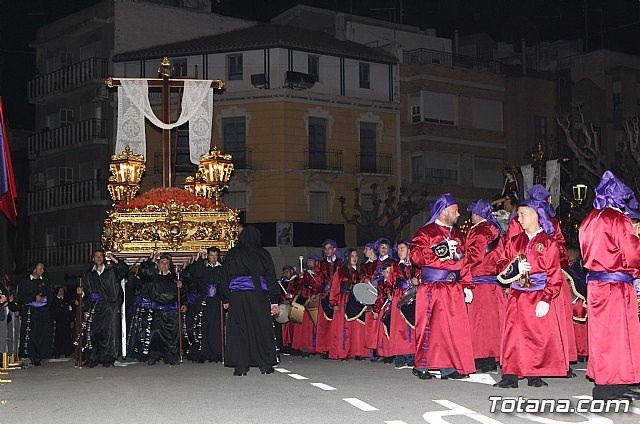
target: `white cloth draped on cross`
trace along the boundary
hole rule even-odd
[[[128,145],[134,153],[146,156],[145,118],[157,127],[167,130],[178,127],[189,121],[190,161],[198,165],[200,156],[208,152],[210,147],[213,107],[213,92],[211,88],[212,80],[185,80],[182,101],[182,111],[177,121],[173,123],[165,123],[156,117],[150,105],[148,94],[148,84],[146,80],[122,80],[118,89],[118,111],[116,149],[116,153],[121,152]]]

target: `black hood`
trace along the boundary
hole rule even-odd
[[[246,226],[242,231],[239,236],[238,241],[240,245],[250,248],[257,248],[261,247],[261,234],[259,230],[255,227],[251,226]]]

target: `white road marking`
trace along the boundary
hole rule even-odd
[[[423,419],[427,422],[433,424],[440,424],[448,422],[442,417],[451,416],[462,415],[484,424],[502,424],[501,422],[492,418],[485,416],[467,408],[448,400],[432,400],[436,403],[448,409],[447,410],[435,411],[430,411],[423,414]]]
[[[281,373],[289,373],[290,371],[286,369],[282,368],[275,368],[275,370]]]
[[[287,374],[291,377],[297,380],[306,380],[309,378],[300,375],[298,374],[293,373],[291,374]]]
[[[406,422],[399,420],[393,420],[389,421],[385,421],[385,424],[407,424]]]
[[[337,389],[333,387],[323,383],[311,383],[312,386],[319,388],[323,390],[328,391],[337,390]]]
[[[356,398],[343,398],[343,400],[358,408],[363,411],[378,411],[378,409],[368,404],[367,403]]]
[[[475,383],[479,383],[483,384],[492,385],[496,383],[496,380],[490,375],[485,373],[481,373],[479,374],[470,374],[469,378],[465,379],[455,380],[453,381],[458,381]]]

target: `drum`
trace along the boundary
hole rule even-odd
[[[364,305],[369,306],[374,304],[376,300],[378,292],[376,288],[369,283],[359,283],[353,286],[353,293],[357,301]]]
[[[283,324],[289,322],[289,314],[292,306],[286,303],[282,303],[280,304],[279,305],[279,311],[278,315],[276,315],[275,319],[277,323]]]
[[[304,306],[300,304],[295,301],[293,301],[291,305],[291,308],[289,312],[289,320],[294,323],[298,324],[302,324],[304,317],[305,310]]]
[[[319,305],[317,300],[313,300],[309,299],[305,302],[304,306],[308,314],[312,321],[314,326],[317,326],[318,308]]]

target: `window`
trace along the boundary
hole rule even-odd
[[[487,99],[471,98],[472,118],[472,127],[475,128],[503,132],[503,109],[501,101]]]
[[[59,123],[60,127],[62,127],[71,124],[73,121],[73,110],[69,109],[60,109],[59,112]]]
[[[621,81],[614,81],[612,86],[613,104],[613,110],[616,111],[623,111],[622,92]]]
[[[308,55],[308,74],[314,77],[315,81],[319,81],[319,60],[320,60],[319,56],[315,55]]]
[[[60,52],[60,68],[64,68],[73,64],[73,56],[71,52]]]
[[[223,118],[222,122],[223,128],[223,140],[224,152],[232,155],[235,167],[239,169],[247,169],[248,166],[247,159],[248,161],[246,145],[246,117],[242,116],[243,117],[235,117]]]
[[[450,125],[456,125],[457,119],[458,99],[456,95],[429,91],[421,91],[422,101],[422,114],[424,122],[436,123]]]
[[[438,152],[422,152],[421,156],[417,154],[412,158],[412,182],[439,185],[447,184],[453,185],[458,183],[458,154]]]
[[[411,160],[411,181],[414,183],[425,183],[424,166],[423,159],[421,154],[417,155],[412,155]]]
[[[328,193],[326,192],[311,191],[309,194],[310,208],[310,222],[315,223],[322,223],[320,224],[328,223]]]
[[[227,68],[228,80],[243,80],[243,58],[242,54],[228,54],[227,57]]]
[[[309,147],[309,169],[326,169],[327,160],[326,141],[326,119],[314,117],[310,117],[308,121]]]
[[[359,65],[359,87],[362,88],[369,89],[370,87],[370,64],[368,63],[360,62]]]
[[[50,227],[46,227],[45,230],[45,247],[49,247],[54,246],[56,245],[55,236],[55,228]]]
[[[502,172],[503,164],[503,159],[477,156],[474,159],[474,166],[473,175],[474,187],[502,189],[504,180]]]
[[[361,122],[360,125],[360,172],[371,173],[377,173],[376,139],[376,130],[377,126],[375,123]]]
[[[172,64],[174,71],[174,77],[178,78],[180,77],[184,77],[188,76],[188,66],[187,59],[183,58],[179,59],[173,59]]]
[[[542,146],[546,146],[547,138],[547,118],[542,116],[534,116],[534,140],[536,145],[540,144]]]
[[[61,226],[59,227],[58,228],[58,237],[59,245],[71,244],[73,242],[72,237],[72,227],[66,226]]]
[[[362,210],[367,211],[373,211],[374,207],[373,198],[373,193],[365,193],[361,192],[360,195],[360,203]]]
[[[72,183],[73,183],[73,168],[69,167],[60,167],[58,169],[59,185],[68,185]]]
[[[409,95],[410,117],[410,123],[418,123],[422,121],[420,99],[420,94],[419,92],[413,93]]]

